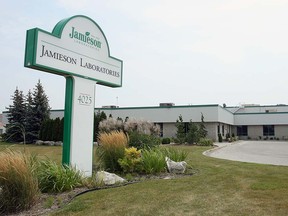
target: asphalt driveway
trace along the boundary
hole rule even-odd
[[[288,142],[280,141],[239,141],[234,143],[219,143],[218,147],[212,150],[204,152],[203,154],[211,157],[232,160],[237,161],[259,163],[264,164],[281,165],[288,166]]]

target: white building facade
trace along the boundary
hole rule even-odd
[[[241,139],[267,140],[266,139],[288,140],[288,105],[282,105],[263,106],[257,105],[246,105],[234,107],[223,107],[217,104],[203,105],[198,105],[176,106],[171,103],[166,103],[159,106],[149,107],[121,107],[111,106],[99,108],[95,108],[95,113],[104,111],[107,116],[111,116],[114,118],[120,118],[124,120],[128,117],[130,119],[140,119],[147,120],[159,125],[161,129],[161,137],[176,137],[176,121],[181,114],[184,122],[188,125],[190,121],[197,123],[201,123],[201,117],[203,114],[204,118],[205,126],[208,132],[208,137],[216,141],[218,140],[218,134],[221,134],[224,139],[228,133],[230,137],[233,134]],[[50,118],[64,117],[64,110],[51,110]],[[3,113],[3,118],[4,126],[7,121],[7,113]]]
[[[161,131],[161,135],[164,137],[175,137],[176,133],[176,121],[182,114],[183,120],[187,125],[191,120],[194,122],[201,122],[201,116],[203,113],[206,128],[208,132],[208,137],[217,142],[219,133],[225,138],[228,133],[230,137],[233,134],[241,139],[268,140],[266,139],[288,140],[288,105],[282,105],[262,106],[258,105],[245,105],[237,107],[223,107],[217,104],[205,105],[173,106],[172,104],[167,106],[151,107],[135,107],[119,108],[115,107],[105,108],[99,108],[95,109],[96,112],[103,111],[107,116],[111,115],[115,118],[119,117],[120,118],[125,119],[126,117],[140,119],[145,119],[160,125]]]

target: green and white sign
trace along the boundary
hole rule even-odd
[[[100,84],[113,87],[118,87],[122,86],[122,61],[110,56],[109,46],[105,36],[101,29],[94,21],[87,17],[83,16],[76,16],[60,21],[53,29],[52,34],[43,30],[36,28],[27,31],[25,61],[25,67],[28,67],[48,72],[66,76],[71,75],[93,80]]]
[[[86,176],[92,176],[93,145],[93,128],[95,95],[95,83],[112,87],[122,87],[122,72],[123,62],[116,58],[110,56],[110,52],[107,40],[101,28],[91,19],[85,16],[74,16],[60,21],[54,28],[52,33],[36,28],[27,31],[25,56],[25,67],[31,68],[59,75],[66,77],[65,109],[64,120],[64,135],[62,163],[74,166],[84,172]]]

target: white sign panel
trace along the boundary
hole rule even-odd
[[[74,77],[74,84],[72,106],[73,113],[72,116],[71,138],[70,147],[70,164],[83,172],[87,176],[91,176],[92,174],[93,145],[93,136],[94,108],[95,82],[90,80]]]
[[[55,27],[52,34],[36,28],[27,31],[27,37],[25,61],[25,66],[41,70],[66,76],[67,75],[72,75],[96,81],[100,84],[114,87],[118,87],[122,86],[122,61],[110,56],[110,53],[108,43],[104,34],[98,25],[92,19],[82,16],[76,16],[59,22]]]

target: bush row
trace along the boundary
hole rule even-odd
[[[170,148],[160,148],[156,145],[148,144],[150,140],[145,139],[152,136],[146,135],[144,140],[142,138],[143,134],[139,134],[137,133],[133,133],[132,140],[138,140],[138,145],[129,145],[131,138],[130,136],[126,136],[123,132],[113,131],[109,133],[101,133],[99,136],[99,148],[97,152],[98,156],[102,162],[105,170],[112,172],[135,172],[142,173],[153,174],[165,171],[166,167],[165,158],[166,156],[175,161],[181,161],[185,160],[187,156],[186,152],[177,150]],[[131,143],[133,144],[137,143],[136,141]],[[137,135],[137,139],[133,137]]]

